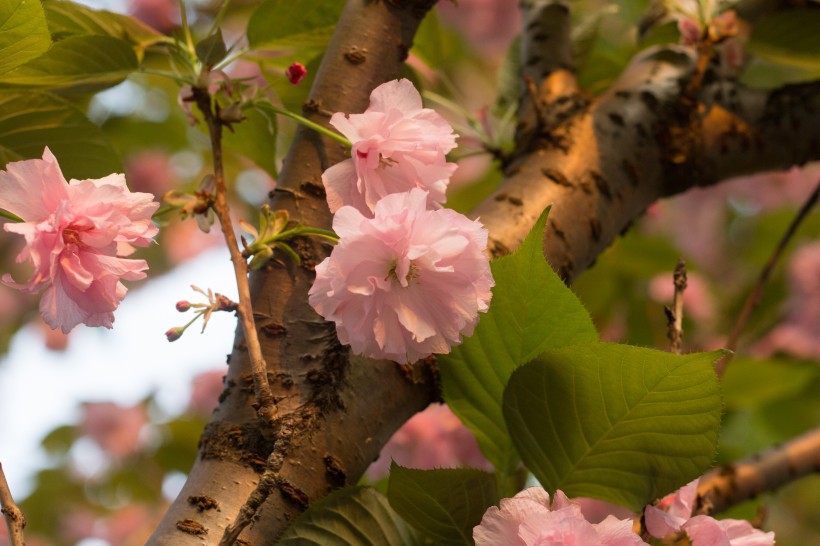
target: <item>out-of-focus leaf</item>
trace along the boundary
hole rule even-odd
[[[527,467],[548,491],[562,489],[568,496],[593,497],[638,510],[648,503],[676,489],[704,472],[714,461],[720,425],[721,403],[719,387],[713,364],[722,352],[681,355],[619,344],[592,343],[548,351],[513,373],[504,394],[504,415],[513,440]]]
[[[49,30],[54,40],[61,40],[70,36],[83,35],[97,35],[108,36],[126,41],[132,44],[143,47],[169,39],[158,32],[132,17],[104,10],[94,10],[85,6],[70,1],[56,0],[47,0],[43,3]]]
[[[77,426],[64,425],[54,429],[45,436],[41,443],[44,449],[51,455],[64,455],[70,449],[77,437]]]
[[[518,468],[519,457],[509,436],[502,412],[503,391],[509,378],[515,369],[548,349],[595,341],[599,338],[593,324],[583,305],[552,269],[543,257],[542,244],[547,216],[546,210],[518,250],[513,254],[491,261],[492,272],[496,283],[489,311],[481,317],[474,334],[446,355],[439,355],[438,360],[445,398],[452,410],[474,433],[482,451],[495,468],[504,494],[513,494],[508,489],[509,481]]]
[[[8,162],[42,157],[44,147],[48,146],[57,158],[66,178],[99,178],[112,173],[123,171],[119,158],[100,129],[88,120],[80,110],[61,98],[46,93],[28,92],[6,92],[0,93],[0,168]]]
[[[332,493],[322,500],[313,505],[294,522],[277,542],[277,546],[419,546],[425,543],[414,529],[405,522],[391,507],[386,497],[372,488],[356,487],[349,487]]]
[[[820,12],[816,9],[792,9],[778,12],[764,17],[754,25],[747,47],[751,52],[760,57],[777,63],[816,69],[820,69]]]
[[[55,43],[46,53],[11,71],[0,76],[0,85],[42,88],[54,88],[79,91],[98,90],[118,84],[138,68],[137,58],[132,48],[127,42],[107,36],[88,35],[70,37]]]
[[[233,132],[226,131],[224,135],[224,142],[227,147],[253,161],[258,166],[263,169],[274,179],[278,177],[276,157],[277,119],[275,115],[258,109],[247,109],[243,113],[247,118],[233,126]]]
[[[196,44],[195,49],[197,56],[202,63],[209,67],[213,67],[225,58],[228,52],[220,29],[217,29],[215,33],[207,37]]]
[[[36,57],[47,51],[51,43],[51,39],[42,6],[38,0],[4,0],[0,5],[0,74],[5,73]]]
[[[752,58],[744,68],[739,80],[743,85],[757,89],[775,89],[785,85],[811,82],[820,79],[820,67],[797,66],[771,62],[761,58]]]
[[[463,43],[456,34],[443,28],[435,10],[431,10],[423,20],[414,38],[413,45],[411,52],[429,66],[435,69],[445,69],[453,66],[454,61],[464,58],[465,53]]]
[[[425,470],[405,468],[393,463],[391,467],[388,489],[388,498],[392,507],[408,522],[439,545],[472,545],[472,528],[479,524],[486,509],[499,500],[494,476],[486,472],[469,468]]]
[[[722,382],[725,406],[730,410],[757,408],[778,400],[783,400],[799,394],[813,380],[820,378],[820,369],[815,362],[802,362],[786,358],[756,359],[737,355],[726,369]]]
[[[250,46],[254,49],[274,49],[287,50],[299,48],[323,48],[329,40],[337,24],[344,3],[337,0],[265,0],[252,14],[248,23],[247,33]]]

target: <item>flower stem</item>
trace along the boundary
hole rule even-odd
[[[211,96],[207,88],[193,87],[193,98],[202,112],[208,127],[212,149],[215,185],[215,195],[213,210],[219,219],[222,232],[229,250],[234,269],[239,297],[239,303],[237,311],[244,333],[250,359],[255,394],[258,407],[257,414],[262,424],[262,431],[273,431],[276,409],[267,376],[267,366],[263,357],[253,315],[248,277],[248,265],[239,248],[231,218],[227,197],[227,190],[225,182],[222,155],[222,124],[213,105]]]

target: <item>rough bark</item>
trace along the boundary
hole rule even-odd
[[[590,265],[601,251],[656,199],[751,171],[786,167],[820,157],[820,84],[796,86],[768,93],[745,90],[735,82],[707,78],[695,96],[684,96],[695,65],[692,53],[678,47],[648,52],[636,59],[610,92],[594,100],[577,91],[571,71],[553,63],[539,74],[533,108],[522,112],[522,122],[532,124],[499,189],[474,211],[491,231],[491,249],[496,255],[515,248],[547,205],[553,204],[544,254],[568,282]],[[439,396],[433,369],[425,364],[407,367],[353,357],[337,342],[333,326],[322,321],[307,304],[307,292],[313,280],[312,268],[330,249],[309,241],[301,241],[302,268],[283,260],[254,275],[252,289],[255,314],[279,414],[275,442],[266,441],[256,427],[249,370],[242,336],[237,336],[222,401],[201,439],[200,454],[181,493],[148,544],[215,544],[255,486],[271,452],[275,455],[278,491],[266,500],[256,522],[240,536],[251,545],[272,544],[293,517],[333,488],[355,483],[389,437],[407,419]],[[371,88],[396,77],[420,19],[431,6],[431,1],[398,1],[349,0],[326,55],[305,110],[310,119],[326,124],[331,111],[359,112],[365,109]],[[323,170],[344,157],[340,145],[300,129],[288,155],[272,207],[288,209],[295,220],[326,228],[331,224],[320,179]],[[213,499],[218,508],[199,510],[202,498]],[[537,118],[542,106],[548,115]]]

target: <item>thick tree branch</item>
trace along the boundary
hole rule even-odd
[[[325,322],[307,305],[307,293],[314,279],[313,267],[327,255],[328,246],[303,238],[294,243],[303,265],[270,265],[251,277],[255,319],[278,412],[272,441],[260,432],[253,410],[253,381],[242,331],[238,331],[221,403],[201,439],[199,456],[183,489],[148,544],[215,544],[256,486],[269,458],[275,461],[275,492],[263,503],[255,521],[239,538],[254,546],[271,544],[297,514],[333,489],[356,482],[390,436],[407,419],[439,396],[428,366],[401,367],[391,362],[354,358],[338,342],[333,324]],[[348,1],[305,106],[305,117],[326,126],[331,112],[361,112],[366,108],[370,91],[382,82],[396,78],[422,18],[435,2],[430,0],[375,2],[367,0]],[[346,150],[337,142],[300,127],[289,152],[274,196],[273,208],[284,208],[303,225],[328,228],[331,220],[321,181],[322,171],[343,159]],[[201,498],[213,499],[217,508],[199,512]]]
[[[697,513],[719,513],[736,504],[756,497],[761,494],[774,491],[786,484],[813,473],[820,471],[820,428],[816,428],[769,450],[732,464],[717,467],[702,477],[698,487],[698,504]]]
[[[586,267],[655,200],[698,186],[710,185],[732,176],[787,167],[820,158],[820,82],[790,87],[768,92],[747,90],[734,81],[706,81],[695,104],[683,107],[681,99],[693,73],[696,56],[684,48],[652,49],[636,59],[610,91],[589,105],[580,94],[567,95],[563,101],[578,105],[574,114],[542,136],[536,148],[507,167],[505,183],[473,213],[490,229],[492,251],[499,255],[517,247],[545,207],[553,203],[544,251],[554,268],[569,282]]]

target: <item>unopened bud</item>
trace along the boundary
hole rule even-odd
[[[295,62],[289,66],[285,73],[286,76],[291,83],[295,85],[299,84],[306,75],[307,71],[306,67],[300,63]]]
[[[191,303],[187,301],[183,300],[176,302],[176,310],[179,312],[184,312],[188,311],[191,307]]]
[[[169,342],[172,342],[177,340],[181,337],[184,332],[184,327],[174,327],[166,331],[165,335]]]

